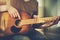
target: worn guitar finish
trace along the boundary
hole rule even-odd
[[[32,27],[28,27],[31,25],[26,25],[19,27],[21,28],[16,27],[19,25],[16,24],[18,24],[20,20],[18,18],[14,18],[9,15],[8,12],[4,12],[6,13],[3,13],[2,18],[2,27],[5,27],[2,29],[6,31],[3,31],[8,35],[16,33],[25,34],[32,29]],[[21,12],[21,19],[25,20],[30,18],[30,16],[25,12]],[[23,29],[22,30],[22,28],[23,28]],[[25,31],[25,32],[24,33],[24,31]]]
[[[26,34],[27,33],[33,29],[31,25],[29,24],[42,23],[43,23],[55,20],[57,17],[52,17],[40,18],[34,19],[36,18],[30,19],[31,17],[25,12],[21,12],[20,17],[21,15],[21,20],[20,20],[17,18],[11,17],[8,12],[6,12],[2,14],[1,25],[2,30],[6,33],[5,34],[9,35],[18,33],[22,34]]]

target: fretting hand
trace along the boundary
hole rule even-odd
[[[60,16],[56,16],[54,19],[49,21],[45,20],[47,22],[41,25],[40,24],[40,28],[46,28],[56,24],[58,24],[58,23],[60,20]],[[34,15],[34,18],[37,18],[35,19],[40,18],[36,15]]]
[[[58,23],[60,20],[60,16],[57,16],[53,21],[47,22],[44,24],[40,26],[40,27],[44,28],[49,27],[53,25],[58,24]]]

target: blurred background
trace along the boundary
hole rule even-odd
[[[43,3],[42,4],[43,4],[42,17],[47,17],[50,16],[51,17],[51,16],[60,16],[60,0],[42,0]],[[60,37],[60,22],[57,25],[54,25],[44,30],[46,36],[49,40],[60,40],[59,36]],[[39,6],[40,7],[40,6]],[[40,10],[39,10],[40,11]],[[40,13],[40,12],[39,12]]]
[[[51,17],[56,16],[60,16],[60,0],[38,0],[38,13],[40,17]],[[36,29],[47,37],[45,38],[48,38],[50,40],[60,40],[60,22],[56,25],[54,25],[48,28],[44,29]],[[43,31],[45,32],[42,32]]]

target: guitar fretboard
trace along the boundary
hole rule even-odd
[[[20,21],[19,26],[30,24],[40,23],[44,23],[47,22],[52,21],[58,17],[46,17],[44,18],[39,18],[29,19],[21,20],[21,23]]]

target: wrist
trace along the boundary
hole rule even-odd
[[[7,11],[7,5],[1,5],[0,8],[0,12]]]

